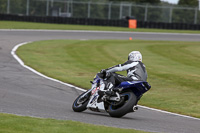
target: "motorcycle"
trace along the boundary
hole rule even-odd
[[[125,81],[120,83],[116,88],[119,88],[114,92],[116,93],[110,95],[106,94],[105,86],[106,82],[106,80],[102,77],[101,73],[97,73],[92,82],[91,80],[92,85],[91,89],[88,90],[76,98],[72,106],[72,109],[76,112],[81,112],[86,110],[86,109],[97,112],[106,112],[112,117],[121,117],[127,114],[127,113],[134,112],[138,109],[137,104],[140,99],[144,93],[148,91],[151,87],[148,82],[142,81]]]

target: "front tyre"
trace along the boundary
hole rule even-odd
[[[119,101],[123,104],[111,103],[114,105],[109,105],[108,110],[109,115],[112,117],[121,117],[125,115],[130,112],[132,112],[134,104],[135,106],[137,102],[137,99],[135,95],[132,91],[125,91],[127,92],[123,92],[121,95],[121,100],[123,101]]]
[[[84,93],[82,93],[79,97],[78,95],[78,99],[77,97],[72,106],[72,109],[76,112],[81,112],[87,109],[86,107],[89,101],[89,94],[85,96],[82,98],[80,97],[86,93],[85,91]]]

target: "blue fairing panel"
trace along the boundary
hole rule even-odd
[[[127,81],[123,82],[118,86],[119,88],[128,89],[132,90],[136,95],[136,96],[140,96],[150,89],[152,87],[147,83],[149,82],[141,81]]]

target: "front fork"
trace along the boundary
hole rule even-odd
[[[81,100],[83,98],[90,93],[91,93],[91,91],[95,88],[91,88],[93,89],[89,89],[88,91],[85,91],[87,92],[83,94],[80,98]]]
[[[100,81],[100,84],[98,85],[97,84],[93,87],[87,91],[85,91],[87,92],[80,97],[82,98],[89,94],[89,93],[93,94],[91,93],[96,93],[91,91],[94,91],[92,90],[96,91],[97,91],[97,88],[98,86],[101,91],[102,90],[103,90],[105,86],[106,85],[102,82],[104,81]],[[96,90],[95,90],[95,89],[96,89]]]

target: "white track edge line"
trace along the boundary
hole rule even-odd
[[[25,45],[30,43],[32,42],[25,42],[18,44],[12,49],[11,54],[19,63],[20,65],[36,74],[47,79],[57,82],[62,84],[73,88],[84,92],[87,91],[83,89],[67,83],[65,83],[59,80],[55,79],[54,79],[43,74],[24,64],[24,62],[17,56],[15,52],[16,52],[16,51],[20,46]],[[192,119],[196,120],[200,120],[199,118],[191,117],[192,116],[183,115],[175,113],[170,112],[157,109],[144,106],[140,105],[137,106],[150,110],[164,113],[178,116]]]
[[[62,84],[76,89],[82,91],[87,91],[83,89],[72,85],[67,83],[65,83],[59,80],[55,79],[52,78],[45,75],[41,73],[26,65],[24,63],[16,54],[17,53],[15,53],[17,49],[21,46],[32,42],[23,42],[25,43],[21,43],[17,45],[12,49],[11,53],[16,60],[20,63],[20,65],[24,67],[38,75],[47,79],[57,82]]]

